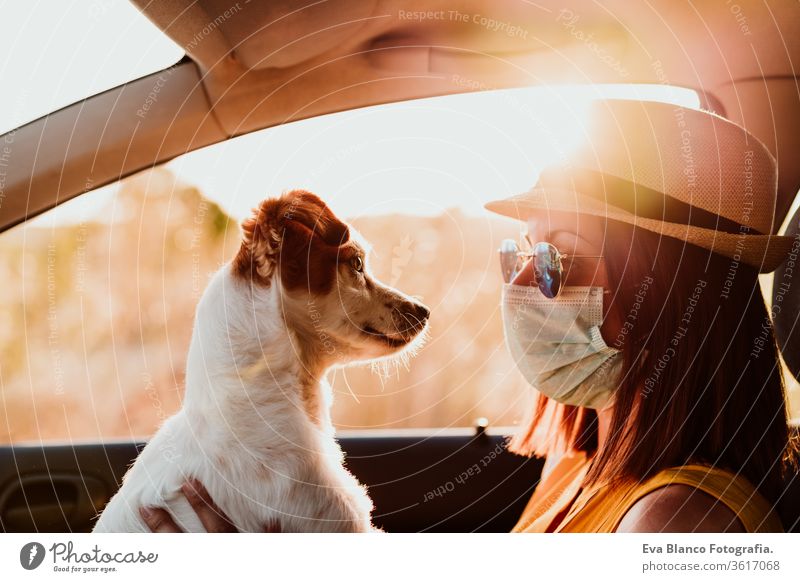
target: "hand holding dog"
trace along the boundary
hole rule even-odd
[[[239,531],[213,501],[203,484],[194,479],[185,482],[181,487],[181,492],[194,510],[206,531],[210,533],[239,533]],[[168,511],[161,507],[141,507],[139,511],[142,518],[153,533],[186,533],[176,523]],[[263,533],[279,533],[281,529],[278,523],[269,523],[264,526]]]

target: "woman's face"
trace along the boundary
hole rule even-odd
[[[605,220],[597,217],[561,212],[544,212],[528,221],[527,234],[531,243],[548,242],[552,244],[563,254],[596,256],[605,254]],[[622,323],[612,305],[613,291],[618,283],[609,281],[604,259],[592,258],[573,258],[568,257],[563,260],[564,276],[562,286],[599,286],[612,292],[604,295],[604,321],[600,329],[606,342],[618,335]],[[512,281],[514,285],[536,285],[532,267],[532,261],[528,261]]]

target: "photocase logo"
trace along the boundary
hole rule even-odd
[[[42,544],[35,542],[30,542],[23,546],[20,552],[20,562],[23,568],[27,570],[33,570],[40,566],[45,557],[45,549]]]

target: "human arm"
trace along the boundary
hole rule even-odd
[[[732,510],[715,498],[691,486],[680,484],[664,486],[649,493],[636,502],[624,516],[616,530],[621,533],[689,533],[746,532],[741,522]]]

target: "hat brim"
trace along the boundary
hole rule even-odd
[[[767,273],[776,269],[787,257],[794,242],[794,237],[787,236],[732,233],[638,216],[630,212],[574,190],[546,188],[534,188],[526,192],[509,198],[492,201],[484,205],[487,210],[515,219],[526,220],[541,212],[569,212],[600,217],[626,223],[665,236],[681,240],[754,267],[761,273]]]

